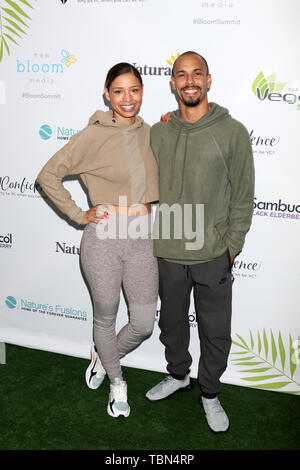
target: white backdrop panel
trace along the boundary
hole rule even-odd
[[[88,358],[92,336],[92,307],[90,295],[80,269],[79,252],[82,230],[66,221],[34,187],[35,178],[43,165],[74,133],[86,126],[90,115],[97,109],[104,109],[103,86],[107,70],[118,61],[127,61],[138,67],[142,74],[145,86],[142,117],[151,124],[159,120],[161,114],[178,107],[169,85],[171,57],[186,50],[196,50],[208,59],[213,81],[209,99],[229,108],[232,116],[244,123],[251,135],[256,169],[256,194],[253,223],[242,252],[235,261],[234,268],[232,335],[234,342],[227,370],[222,378],[224,382],[279,391],[300,393],[300,373],[298,348],[300,291],[299,252],[300,220],[299,168],[300,66],[297,58],[299,5],[298,0],[233,0],[204,2],[197,0],[96,0],[41,1],[29,0],[34,9],[19,4],[29,16],[27,34],[18,39],[19,47],[6,37],[10,56],[4,44],[0,72],[1,165],[0,203],[1,207],[0,246],[1,268],[0,341],[81,357]],[[122,360],[123,365],[159,371],[165,371],[164,349],[159,341],[159,329],[156,321],[153,336]],[[192,376],[196,377],[199,354],[199,343],[193,301],[190,312],[191,338],[190,350],[193,357]],[[69,180],[64,183],[82,209],[88,208],[88,197],[77,180]],[[261,71],[270,82],[283,84],[273,90],[252,89],[252,84]],[[126,304],[121,297],[117,330],[127,321]],[[0,0],[2,32],[7,24],[3,14],[4,0]],[[71,64],[60,62],[71,54]]]

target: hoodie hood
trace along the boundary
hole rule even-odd
[[[107,111],[105,112],[101,110],[97,110],[90,118],[88,122],[88,126],[95,125],[101,125],[101,126],[131,130],[131,129],[135,129],[143,126],[144,122],[140,116],[136,116],[136,119],[134,124],[130,126],[122,121],[118,120],[114,118],[112,110]]]
[[[180,117],[180,111],[179,109],[173,112],[172,113],[172,118],[168,121],[169,125],[177,128],[181,128],[189,132],[194,130],[197,131],[213,125],[217,122],[230,116],[229,112],[226,108],[222,107],[217,104],[212,102],[213,103],[209,103],[210,109],[204,116],[202,116],[200,120],[195,122],[188,122],[184,120]]]

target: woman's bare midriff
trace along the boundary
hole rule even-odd
[[[128,206],[121,206],[109,204],[102,204],[98,205],[97,210],[103,211],[103,212],[124,214],[130,216],[139,216],[149,214],[151,213],[151,203],[148,203],[144,204],[139,204]]]

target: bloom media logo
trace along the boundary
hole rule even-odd
[[[283,94],[281,93],[287,84],[286,82],[276,82],[276,74],[274,73],[266,78],[263,73],[264,72],[260,72],[254,80],[252,84],[252,91],[255,96],[261,101],[268,100],[274,102],[284,102],[288,104],[294,104],[298,101],[300,101],[300,97],[293,93],[288,92]],[[297,109],[300,110],[300,104],[297,104]]]
[[[35,52],[31,58],[25,57],[16,59],[16,70],[17,74],[23,77],[28,77],[30,83],[41,85],[53,84],[62,77],[63,77],[72,64],[76,63],[77,59],[74,54],[65,49],[61,49],[59,54],[55,53],[55,58],[51,59],[51,53],[47,52]]]
[[[68,67],[70,67],[71,64],[77,62],[77,60],[74,55],[69,53],[70,52],[64,49],[61,51],[61,55],[62,57],[61,62],[65,64]]]

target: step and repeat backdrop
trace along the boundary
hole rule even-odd
[[[0,0],[0,102],[1,146],[0,193],[1,215],[0,233],[1,281],[0,304],[0,341],[88,359],[92,337],[92,302],[79,262],[82,230],[62,217],[40,192],[34,180],[45,162],[77,132],[85,127],[95,109],[107,109],[103,99],[104,80],[108,69],[117,62],[128,61],[138,68],[144,81],[144,99],[141,115],[150,125],[159,120],[162,113],[176,109],[177,103],[170,89],[171,67],[178,54],[192,49],[206,57],[212,74],[212,83],[209,99],[229,109],[232,116],[244,123],[250,134],[256,166],[256,184],[253,223],[243,250],[234,263],[232,338],[233,342],[227,370],[221,379],[226,383],[296,394],[300,393],[299,339],[300,331],[300,197],[299,180],[300,66],[298,58],[300,4],[298,0],[235,0],[229,1],[169,0]],[[164,350],[159,340],[158,320],[160,305],[158,301],[154,334],[143,345],[122,360],[122,365],[165,372]],[[199,343],[195,310],[191,301],[190,315],[191,341],[190,350],[193,357],[192,376],[196,377],[199,354]],[[87,194],[77,179],[68,179],[63,183],[83,210],[88,208]],[[126,303],[121,296],[117,330],[127,321]]]

